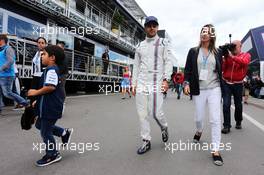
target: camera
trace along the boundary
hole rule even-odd
[[[232,52],[234,52],[236,48],[236,44],[230,43],[231,44],[226,44],[219,47],[223,52],[223,55],[226,57],[230,56],[229,55],[229,51]]]

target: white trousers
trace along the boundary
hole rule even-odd
[[[142,92],[136,94],[136,101],[137,111],[139,116],[140,122],[140,131],[142,139],[149,140],[151,140],[150,131],[150,126],[149,119],[152,115],[155,120],[160,127],[162,129],[167,127],[167,122],[164,116],[163,109],[163,94],[160,92],[154,93],[146,93]]]
[[[220,86],[216,88],[205,90],[200,90],[200,95],[194,96],[193,97],[195,103],[195,107],[196,111],[195,116],[196,128],[198,132],[202,132],[204,127],[204,119],[206,111],[206,107],[208,104],[209,114],[209,119],[211,127],[212,150],[213,151],[219,151],[219,147],[221,140],[221,91]]]

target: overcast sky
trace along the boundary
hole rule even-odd
[[[264,25],[264,0],[135,0],[148,16],[155,16],[159,19],[160,29],[166,29],[172,39],[174,51],[180,65],[184,67],[186,58],[189,48],[197,46],[199,39],[199,32],[204,24],[212,23],[215,27],[217,36],[217,45],[221,45],[229,41],[228,33],[232,33],[232,40],[237,39],[241,40],[247,33],[250,29]]]

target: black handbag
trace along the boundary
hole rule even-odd
[[[25,130],[30,130],[32,126],[33,123],[34,125],[36,116],[35,113],[34,109],[31,105],[30,107],[26,107],[24,113],[22,114],[21,121],[21,128]]]

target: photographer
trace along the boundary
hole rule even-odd
[[[224,128],[222,129],[222,133],[226,134],[230,132],[231,125],[230,116],[231,96],[234,95],[235,111],[236,129],[241,129],[242,115],[242,102],[243,84],[243,80],[245,77],[247,73],[248,65],[250,62],[250,54],[241,52],[241,47],[242,45],[240,41],[235,41],[234,40],[231,45],[230,43],[228,49],[228,54],[225,54],[222,65],[223,79],[223,91],[222,89],[223,102]],[[219,47],[224,51],[222,52],[226,53],[226,49],[223,45],[222,47]],[[232,45],[233,43],[234,48]]]

